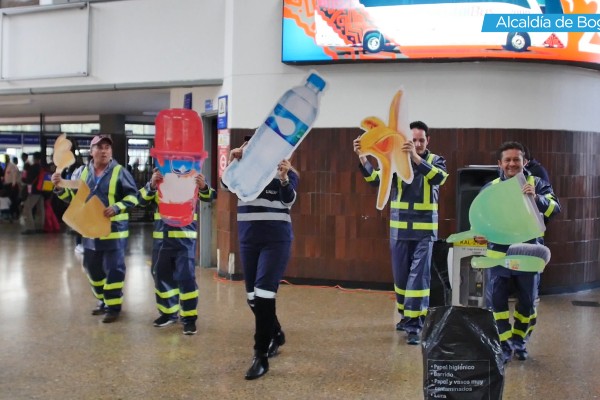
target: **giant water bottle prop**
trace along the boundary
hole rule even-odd
[[[157,166],[163,176],[163,180],[158,185],[159,204],[158,209],[162,220],[169,225],[179,227],[189,225],[193,220],[198,194],[198,190],[194,177],[201,172],[202,161],[206,158],[207,154],[203,146],[203,129],[201,119],[195,111],[187,109],[169,109],[159,112],[155,122],[156,129],[155,142],[155,147],[150,150],[151,156],[155,158]]]
[[[250,201],[255,199],[275,176],[278,163],[290,157],[293,152],[308,133],[317,117],[320,95],[326,83],[317,73],[311,73],[303,86],[295,87],[289,90],[280,98],[275,107],[244,148],[242,158],[238,160],[233,160],[224,172],[222,179],[223,183],[243,201]]]
[[[542,236],[546,228],[533,196],[522,194],[522,188],[526,183],[526,177],[520,172],[514,177],[498,183],[491,185],[477,195],[470,206],[469,212],[470,230],[450,235],[445,241],[453,243],[464,240],[471,239],[476,236],[483,236],[490,242],[507,245],[524,242]]]

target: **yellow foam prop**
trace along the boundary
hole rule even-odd
[[[93,196],[86,203],[86,200],[90,194],[90,189],[86,183],[82,181],[66,181],[78,184],[78,189],[76,195],[63,215],[63,221],[70,227],[85,237],[90,238],[98,238],[108,236],[111,231],[111,220],[103,215],[105,206],[97,196]]]
[[[54,146],[53,158],[53,162],[56,167],[56,172],[60,173],[75,162],[75,157],[71,151],[72,143],[66,138],[66,134],[62,133],[56,140]]]
[[[401,150],[402,145],[407,141],[412,140],[412,133],[409,129],[406,104],[402,101],[403,91],[399,90],[394,97],[390,105],[389,120],[388,126],[377,117],[366,117],[361,123],[361,127],[366,131],[360,138],[361,154],[370,155],[376,158],[379,164],[380,172],[380,181],[376,208],[382,210],[388,202],[390,193],[393,173],[397,174],[404,182],[411,183],[414,177],[409,154]]]

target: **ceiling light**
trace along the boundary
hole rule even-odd
[[[23,105],[27,105],[32,103],[32,100],[30,99],[16,99],[14,100],[0,100],[0,106]]]

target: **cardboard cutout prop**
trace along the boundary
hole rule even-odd
[[[380,179],[376,209],[382,210],[388,202],[391,189],[392,178],[394,173],[407,184],[411,183],[414,177],[409,154],[401,150],[402,145],[407,141],[412,140],[412,133],[409,127],[406,102],[402,101],[403,91],[399,90],[394,97],[390,105],[388,126],[377,117],[366,117],[361,123],[361,127],[366,131],[360,138],[361,154],[376,157],[379,165]]]
[[[484,257],[472,257],[471,262],[472,268],[489,268],[497,266],[501,266],[515,271],[532,272],[541,273],[550,260],[551,253],[549,248],[540,244],[521,243],[511,245],[508,249],[505,257],[498,258]]]
[[[150,150],[150,154],[155,158],[157,166],[163,176],[163,180],[158,185],[159,204],[158,209],[162,219],[166,224],[177,227],[189,225],[193,221],[198,195],[198,190],[194,177],[201,172],[202,161],[208,156],[203,147],[203,128],[201,119],[195,111],[187,109],[169,109],[160,111],[155,122],[156,130],[155,147]]]
[[[53,158],[53,162],[56,167],[56,172],[60,173],[75,162],[75,157],[71,151],[72,145],[71,141],[66,138],[66,134],[62,133],[56,140],[54,145]]]
[[[80,180],[78,181],[70,181],[79,183],[76,195],[63,215],[62,220],[69,226],[85,237],[90,238],[99,238],[107,236],[111,233],[111,220],[103,215],[104,210],[106,207],[98,197],[94,195],[88,200],[87,200],[90,195],[90,189],[84,181]]]
[[[541,215],[532,196],[522,193],[522,188],[526,183],[526,179],[522,172],[511,178],[490,186],[478,194],[473,201],[469,210],[469,219],[471,226],[471,230],[450,235],[445,241],[454,243],[462,240],[471,239],[476,236],[482,236],[491,242],[506,245],[525,242],[542,236],[546,228]]]
[[[84,181],[80,180],[61,180],[58,186],[64,188],[77,189],[77,193],[69,205],[62,218],[67,225],[85,237],[92,238],[97,238],[109,235],[111,231],[111,220],[103,215],[104,209],[106,208],[97,196],[93,196],[88,200],[90,193],[90,189]],[[56,140],[54,146],[53,161],[56,166],[56,172],[60,173],[66,168],[75,162],[75,157],[71,151],[72,143],[66,138],[66,134],[61,134]]]
[[[250,201],[256,199],[262,191],[275,176],[278,163],[289,158],[309,132],[318,114],[320,96],[326,85],[325,80],[313,71],[308,77],[304,85],[295,87],[289,90],[280,98],[267,118],[257,130],[243,150],[241,159],[234,159],[223,173],[222,182],[243,201]]]

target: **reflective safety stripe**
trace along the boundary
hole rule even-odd
[[[95,292],[92,289],[92,291],[94,295],[98,300],[102,300],[104,299],[104,295],[103,294],[99,294]]]
[[[394,284],[394,289],[397,294],[403,295],[405,294],[405,290],[401,289],[395,285]]]
[[[123,303],[123,299],[121,296],[120,298],[112,299],[104,299],[104,303],[108,306],[120,305]]]
[[[155,288],[155,294],[159,296],[161,298],[166,299],[174,296],[179,295],[179,289],[173,289],[166,292],[162,292],[158,291],[159,290]]]
[[[278,200],[273,201],[259,198],[254,200],[247,202],[238,201],[238,206],[257,206],[270,208],[286,210],[290,208]]]
[[[161,312],[165,314],[173,314],[179,311],[179,304],[177,304],[169,308],[163,306],[159,304],[157,304],[157,309]]]
[[[370,176],[369,177],[365,177],[365,179],[367,182],[371,182],[375,180],[379,177],[379,171],[373,170]]]
[[[97,287],[104,287],[105,283],[106,283],[106,279],[102,279],[101,281],[94,281],[90,278],[88,276],[88,279],[91,285]]]
[[[526,332],[523,332],[522,330],[514,329],[513,327],[512,333],[513,335],[517,335],[520,336],[525,339],[534,329],[535,325],[529,326]]]
[[[115,204],[115,200],[116,190],[118,179],[120,169],[121,171],[121,167],[120,165],[116,165],[113,170],[109,184],[108,198],[109,202],[109,206],[113,205]],[[118,208],[122,209],[121,207]]]
[[[116,283],[106,284],[104,287],[104,291],[109,290],[122,289],[124,286],[124,282],[114,282]]]
[[[139,204],[139,200],[138,200],[137,196],[133,195],[128,195],[123,198],[122,201],[128,201],[135,205]],[[118,204],[119,208],[121,208],[121,204],[120,202],[116,204]],[[123,209],[127,208],[123,206]]]
[[[195,239],[196,237],[196,231],[169,231],[168,233],[168,237],[171,238],[186,238]]]
[[[396,221],[390,220],[390,227],[400,229],[407,229],[408,227],[408,223],[406,222],[400,221]]]
[[[69,189],[65,189],[63,193],[61,194],[57,194],[57,197],[62,200],[63,200],[69,197],[72,197],[72,193]]]
[[[445,176],[444,181],[448,174],[443,172],[439,168],[432,166],[432,170],[426,175],[426,179],[423,180],[423,203],[412,203],[412,209],[422,211],[434,211],[438,210],[438,203],[431,203],[431,186],[428,180],[432,178],[437,174],[444,173]],[[411,203],[399,201],[392,201],[390,205],[392,209],[396,209],[407,210],[411,208]],[[402,191],[402,181],[398,178],[398,192],[397,199],[401,199]],[[426,162],[431,163],[436,156],[431,152],[427,158]],[[415,229],[431,229],[429,228],[412,228]],[[430,228],[432,229],[438,229],[437,228]]]
[[[425,297],[430,295],[430,289],[424,289],[422,290],[406,290],[405,293],[405,297],[410,298],[420,298]]]
[[[291,222],[291,218],[289,214],[285,213],[272,213],[266,212],[264,213],[241,213],[243,214],[238,213],[237,217],[237,221],[268,221],[266,220],[273,221],[280,221]]]
[[[185,293],[181,293],[180,296],[180,300],[190,300],[188,299],[198,298],[199,292],[198,290],[194,290],[196,291]]]
[[[417,210],[422,210],[433,211],[438,210],[438,204],[436,203],[415,203],[414,205],[414,209]]]
[[[405,210],[409,209],[409,203],[407,202],[393,201],[390,203],[392,209],[400,209]]]
[[[437,230],[438,228],[438,223],[429,223],[415,222],[412,224],[412,228],[415,230]]]
[[[127,238],[129,235],[129,231],[123,231],[119,232],[113,232],[108,235],[108,236],[100,238],[100,240],[122,239]]]
[[[518,320],[522,323],[524,324],[528,324],[532,321],[530,320],[537,318],[537,311],[533,312],[535,313],[529,317],[527,317],[521,314],[517,311],[515,311],[513,315],[514,318]]]
[[[546,217],[550,217],[551,216],[553,211],[556,206],[556,202],[553,200],[551,195],[547,195],[544,197],[548,198],[549,202],[549,204],[548,208],[544,213],[544,214]]]
[[[196,239],[197,235],[196,231],[168,231],[167,233],[167,237],[170,238],[183,238]],[[164,232],[154,231],[153,234],[153,239],[164,239]]]
[[[155,213],[154,214],[154,220],[157,221],[162,219],[161,214],[157,212]],[[198,214],[196,213],[194,213],[193,218],[196,222],[198,219]]]
[[[404,317],[412,318],[416,318],[422,316],[426,316],[427,314],[427,309],[418,311],[407,310],[405,309],[403,313]]]
[[[182,310],[180,313],[180,316],[183,317],[197,316],[198,314],[197,310],[192,310],[186,311]]]
[[[501,312],[494,312],[493,315],[496,321],[497,320],[505,319],[508,320],[510,316],[510,315],[509,311],[505,311]]]
[[[247,299],[251,301],[254,300],[255,296],[255,293],[253,292],[247,292]]]
[[[512,336],[512,331],[510,330],[508,330],[504,332],[499,334],[499,337],[500,341],[508,341]]]
[[[204,193],[201,191],[199,191],[199,197],[205,199],[210,199],[212,196],[213,191],[214,193],[214,189],[210,188],[209,189],[206,193]]]
[[[255,293],[256,297],[259,297],[269,299],[273,299],[276,297],[276,293],[271,291],[263,290],[264,289],[255,288]]]
[[[128,220],[129,216],[129,214],[128,213],[124,213],[122,214],[118,214],[110,218],[111,221],[119,221]]]
[[[148,192],[145,187],[141,189],[140,190],[140,194],[144,200],[149,201],[151,201],[155,196],[155,194],[149,195]]]
[[[404,304],[398,303],[397,302],[397,306],[400,311],[403,311],[404,309]]]
[[[438,230],[438,223],[413,222],[411,225],[411,229],[416,230]],[[398,221],[390,220],[390,227],[398,229],[409,229],[408,222],[402,221]]]

